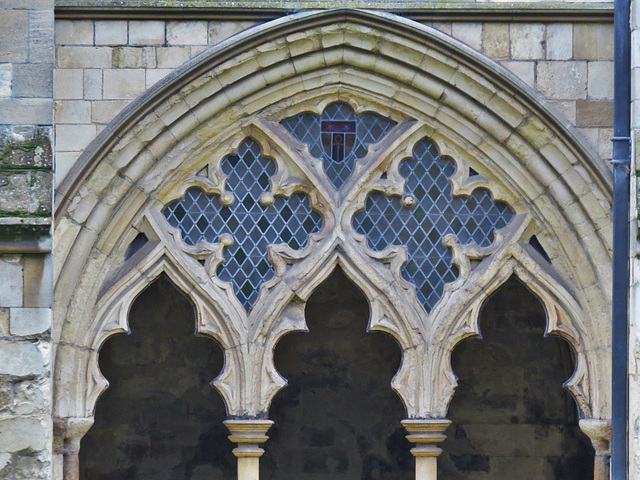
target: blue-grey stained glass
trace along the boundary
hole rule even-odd
[[[369,247],[379,251],[391,244],[407,246],[408,260],[402,269],[403,278],[415,284],[418,298],[427,311],[431,311],[442,296],[444,285],[456,279],[458,275],[457,268],[452,265],[452,252],[442,244],[446,234],[454,234],[460,243],[465,244],[473,242],[482,247],[490,246],[494,239],[494,232],[508,224],[515,213],[504,203],[494,202],[487,190],[476,188],[469,197],[452,197],[452,187],[449,180],[456,170],[454,162],[440,156],[436,146],[429,139],[423,139],[414,146],[413,156],[401,162],[400,172],[406,180],[405,193],[415,198],[415,207],[403,207],[399,197],[388,197],[376,191],[368,196],[364,210],[357,212],[353,220],[354,229],[367,236]]]
[[[367,153],[369,144],[379,143],[396,124],[394,121],[372,112],[367,112],[356,116],[355,112],[351,106],[342,102],[336,102],[327,106],[320,116],[310,113],[304,113],[285,119],[281,123],[297,140],[308,145],[311,155],[322,160],[327,176],[338,190],[351,175],[357,158],[363,158]]]
[[[218,242],[221,234],[227,233],[233,235],[234,243],[224,251],[225,260],[218,270],[218,278],[232,283],[237,297],[247,310],[252,306],[258,295],[260,285],[273,276],[273,268],[268,260],[267,245],[285,243],[294,249],[300,249],[306,244],[309,235],[320,230],[323,223],[321,216],[311,209],[308,196],[294,193],[290,198],[277,197],[271,206],[263,206],[259,200],[262,194],[270,190],[269,179],[277,170],[273,161],[262,156],[262,149],[256,141],[247,138],[240,146],[236,155],[227,156],[220,165],[227,176],[226,188],[235,196],[234,202],[228,207],[222,205],[218,195],[208,195],[198,188],[189,188],[182,199],[166,206],[163,213],[170,224],[181,230],[183,241],[189,245],[195,245],[204,240],[211,243]]]

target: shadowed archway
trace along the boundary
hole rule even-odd
[[[452,365],[459,382],[447,415],[453,422],[447,433],[449,438],[443,444],[439,470],[443,478],[457,480],[513,478],[516,471],[518,480],[587,480],[593,477],[594,453],[589,438],[579,429],[576,402],[562,385],[574,372],[574,353],[567,342],[555,336],[544,338],[545,312],[542,304],[520,281],[512,277],[485,302],[480,317],[482,339],[472,338],[460,343],[453,352]]]
[[[128,336],[119,335],[107,341],[100,353],[100,368],[111,384],[97,403],[94,425],[83,439],[80,454],[81,478],[85,480],[163,480],[196,480],[234,478],[235,462],[227,436],[228,432],[222,423],[226,416],[222,398],[208,383],[222,370],[223,362],[221,349],[213,340],[194,337],[194,305],[163,275],[146,289],[134,302],[129,316],[131,332]]]
[[[305,315],[309,332],[288,334],[278,345],[275,354],[276,367],[289,382],[288,386],[275,397],[270,410],[270,417],[274,422],[261,464],[263,479],[329,480],[338,478],[346,480],[411,480],[414,475],[410,446],[400,422],[406,415],[402,402],[389,383],[400,366],[401,352],[393,337],[380,332],[366,332],[369,310],[365,297],[338,267],[308,300]]]

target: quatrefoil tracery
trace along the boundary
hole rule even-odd
[[[170,224],[180,229],[183,242],[192,246],[204,241],[211,243],[226,243],[225,261],[218,266],[217,277],[233,284],[235,294],[247,311],[258,297],[259,287],[273,276],[274,270],[267,258],[269,245],[285,243],[295,251],[305,246],[309,235],[320,230],[323,222],[321,216],[312,210],[307,196],[295,193],[288,198],[270,195],[269,179],[277,172],[274,162],[262,156],[262,149],[254,139],[247,139],[239,146],[237,154],[226,157],[221,164],[222,171],[227,175],[225,196],[209,195],[197,187],[187,190],[183,198],[166,206],[164,214]],[[221,238],[224,234],[232,236],[233,244]]]
[[[488,247],[494,242],[494,232],[508,224],[515,213],[505,204],[495,202],[488,190],[476,189],[465,197],[453,196],[451,178],[456,170],[455,162],[440,156],[433,142],[425,138],[415,143],[412,156],[401,161],[399,171],[401,177],[394,180],[405,194],[403,198],[386,196],[373,186],[378,176],[372,176],[364,198],[357,194],[352,201],[362,201],[366,196],[366,204],[355,209],[343,206],[340,210],[349,214],[350,219],[346,224],[338,222],[332,229],[347,228],[346,236],[364,234],[371,252],[362,252],[379,264],[381,257],[377,253],[393,245],[403,245],[407,250],[407,260],[401,268],[402,277],[415,285],[417,300],[429,313],[442,297],[444,285],[455,280],[458,274],[449,243],[445,247],[444,236],[455,235],[458,243]],[[201,190],[192,188],[186,191],[183,198],[166,206],[163,212],[170,224],[181,231],[183,242],[192,246],[202,241],[222,243],[227,249],[224,261],[214,273],[221,280],[232,283],[236,296],[248,311],[258,297],[259,287],[273,276],[274,270],[267,254],[268,245],[285,244],[297,251],[307,244],[310,235],[320,231],[324,223],[323,218],[311,208],[308,195],[297,192],[287,198],[271,195],[269,182],[276,172],[275,162],[263,157],[261,146],[250,137],[241,143],[236,154],[226,157],[219,166],[227,177],[225,191],[220,195],[208,195]],[[323,158],[326,180],[339,190],[353,171],[356,159],[367,157],[370,145],[381,141],[397,123],[370,111],[357,116],[352,107],[341,101],[327,105],[322,115],[303,113],[279,122],[297,139],[308,145],[310,155]],[[236,241],[230,245],[220,236],[227,233]],[[327,208],[337,214],[338,207],[329,199]],[[377,162],[371,158],[363,168],[368,169]],[[290,158],[293,163],[301,164],[305,158]],[[316,188],[308,178],[306,188]]]

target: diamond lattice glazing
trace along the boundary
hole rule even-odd
[[[381,116],[372,112],[366,112],[360,115],[356,115],[352,107],[342,102],[336,102],[327,106],[320,116],[310,113],[304,113],[285,119],[281,123],[297,140],[308,145],[310,153],[314,157],[322,159],[326,174],[335,187],[339,189],[352,173],[357,158],[363,158],[367,153],[369,145],[381,141],[388,132],[396,125],[395,121]],[[337,139],[343,143],[336,143]]]
[[[267,245],[285,243],[294,249],[300,249],[306,244],[309,235],[320,230],[323,223],[321,216],[311,209],[308,196],[294,193],[290,198],[277,197],[271,206],[263,206],[259,200],[262,194],[269,191],[269,178],[277,171],[274,162],[262,156],[262,150],[258,143],[248,138],[240,146],[236,155],[227,156],[222,162],[222,168],[227,177],[226,187],[235,197],[234,202],[228,207],[222,205],[218,195],[208,195],[198,188],[187,189],[184,198],[166,206],[163,213],[170,224],[181,230],[183,241],[189,245],[195,245],[204,240],[210,243],[217,243],[221,234],[227,233],[233,235],[234,243],[225,250],[225,261],[218,270],[218,277],[233,284],[236,295],[245,308],[249,309],[257,298],[260,285],[272,277],[274,270],[267,257]]]
[[[378,192],[374,192],[368,196],[365,208],[354,216],[353,223],[355,230],[367,236],[369,247],[379,251],[391,244],[407,246],[408,260],[402,270],[403,277],[416,285],[418,298],[427,311],[431,311],[442,296],[444,285],[456,279],[458,275],[457,268],[452,265],[452,251],[443,245],[443,238],[448,234],[454,234],[461,244],[475,243],[482,247],[490,246],[494,238],[494,231],[507,225],[513,217],[513,212],[506,204],[493,201],[489,192],[483,189],[475,189],[469,197],[453,197],[450,179],[456,168],[454,162],[441,157],[436,147],[430,140],[424,139],[416,144],[412,157],[403,161],[400,167],[400,172],[406,180],[405,193],[415,198],[415,206],[411,208],[402,207],[400,198],[395,197],[389,198]]]

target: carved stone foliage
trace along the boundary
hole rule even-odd
[[[365,111],[357,102],[323,102],[313,110],[283,119],[260,115],[233,136],[229,147],[220,147],[193,160],[195,174],[178,183],[144,211],[135,227],[149,242],[129,257],[112,279],[100,302],[99,314],[108,318],[95,345],[96,350],[107,335],[127,330],[128,302],[163,270],[192,297],[198,308],[198,332],[216,337],[225,350],[225,368],[214,383],[224,398],[230,415],[240,418],[267,418],[270,400],[286,383],[273,366],[273,349],[282,335],[295,330],[305,330],[304,305],[311,292],[339,264],[368,297],[371,309],[370,329],[386,331],[399,341],[405,358],[391,385],[405,402],[409,418],[443,418],[456,381],[447,356],[459,340],[477,332],[477,314],[484,298],[512,273],[533,285],[539,277],[554,277],[549,262],[526,245],[537,229],[530,213],[521,205],[508,205],[508,197],[497,183],[476,173],[468,163],[429,138],[429,127],[411,118],[392,120],[376,112]],[[561,333],[577,346],[581,343],[569,319],[580,311],[567,312],[553,299],[546,302],[552,320],[561,315],[566,324],[550,323],[548,331]],[[579,375],[572,382],[573,392],[584,406],[588,405]],[[94,361],[95,397],[107,386]],[[540,297],[550,296],[545,286],[539,288]],[[563,286],[554,283],[549,292],[561,291]]]

